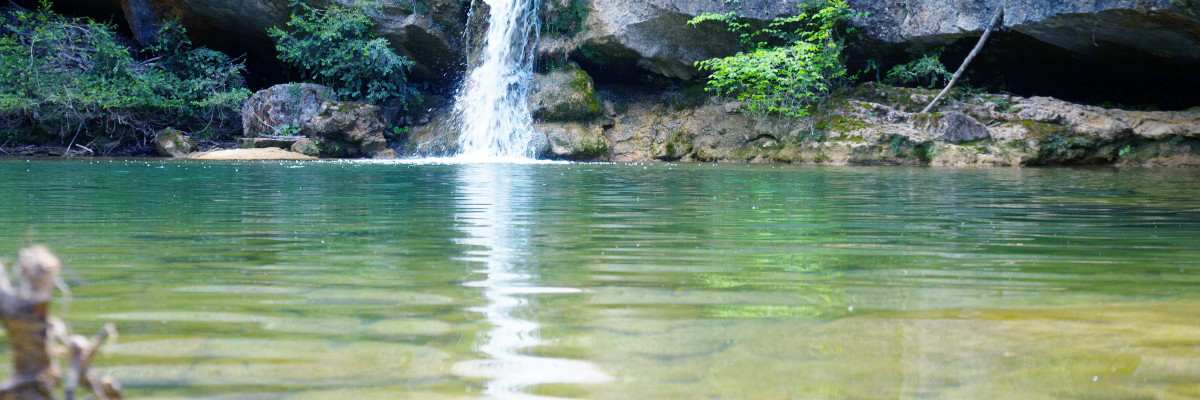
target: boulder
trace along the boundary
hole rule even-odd
[[[603,129],[597,126],[590,127],[575,123],[567,124],[535,124],[533,128],[536,135],[535,144],[539,144],[539,158],[545,158],[578,161],[607,161],[612,150],[603,137]]]
[[[320,155],[320,149],[314,141],[307,139],[300,139],[291,144],[288,148],[293,152],[302,154],[313,157],[316,157]]]
[[[320,85],[304,83],[279,84],[257,92],[245,102],[242,109],[243,129],[243,136],[248,138],[282,136],[287,136],[298,131],[299,126],[307,123],[320,112],[325,102],[336,101],[336,96],[331,88]]]
[[[529,103],[532,114],[536,120],[550,122],[589,121],[599,117],[603,114],[602,101],[595,91],[592,78],[574,63],[569,64],[543,74],[536,74],[533,79],[529,95]]]
[[[327,87],[311,84],[285,84],[275,86],[255,93],[243,107],[244,136],[251,139],[242,140],[244,147],[275,147],[292,149],[305,154],[315,155],[312,148],[319,149],[316,153],[326,157],[372,157],[387,148],[383,133],[386,127],[379,107],[363,102],[349,102],[335,101],[332,90]],[[292,136],[299,135],[283,144],[278,136]],[[306,137],[312,142],[302,144],[295,140]]]
[[[159,132],[156,136],[155,144],[158,154],[163,157],[182,158],[197,150],[197,144],[193,139],[178,130],[171,129],[167,129]]]
[[[320,150],[321,155],[329,157],[374,157],[378,153],[387,150],[387,144],[383,134],[386,125],[383,121],[379,107],[363,102],[324,102],[317,114],[299,128],[300,134],[313,140]]]
[[[940,113],[918,114],[913,115],[914,127],[921,129],[935,139],[948,143],[954,144],[990,138],[990,133],[984,125],[964,113],[956,111],[948,111]]]

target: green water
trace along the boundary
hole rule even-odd
[[[124,383],[128,398],[292,399],[546,399],[986,399],[1200,399],[1200,172],[1186,170],[853,168],[672,164],[470,165],[85,160],[68,162],[0,160],[0,253],[10,265],[20,245],[44,242],[65,259],[74,293],[68,318],[77,331],[90,332],[110,320],[118,325],[122,340],[95,364]]]

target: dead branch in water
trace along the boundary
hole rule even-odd
[[[13,374],[10,379],[0,384],[0,400],[52,400],[54,390],[62,380],[62,373],[56,357],[69,358],[70,366],[64,383],[65,399],[74,400],[77,387],[82,385],[99,400],[120,400],[120,384],[108,376],[100,378],[90,368],[91,360],[105,339],[114,339],[117,333],[113,324],[108,324],[92,339],[71,333],[68,325],[62,320],[49,316],[49,304],[59,280],[62,265],[60,259],[43,246],[34,246],[20,251],[19,261],[12,271],[17,283],[15,288],[4,268],[0,263],[0,319],[7,334],[13,365]]]

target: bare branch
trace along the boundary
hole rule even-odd
[[[993,30],[1004,14],[1004,6],[1002,3],[997,9],[990,22],[977,44],[961,65],[945,88],[919,113],[927,113],[950,91],[967,68],[983,47]]]

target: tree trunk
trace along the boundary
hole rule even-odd
[[[60,367],[53,357],[57,353],[69,355],[71,366],[68,376],[66,399],[74,399],[74,389],[81,383],[100,400],[118,400],[120,385],[109,377],[98,379],[90,369],[90,361],[105,338],[116,334],[115,328],[110,323],[92,340],[72,334],[64,321],[49,316],[50,301],[58,284],[62,265],[60,259],[43,246],[34,246],[20,251],[19,262],[12,273],[19,279],[15,288],[4,268],[0,264],[0,321],[6,331],[13,365],[13,374],[10,379],[0,384],[0,400],[54,400],[54,391],[62,379]]]

